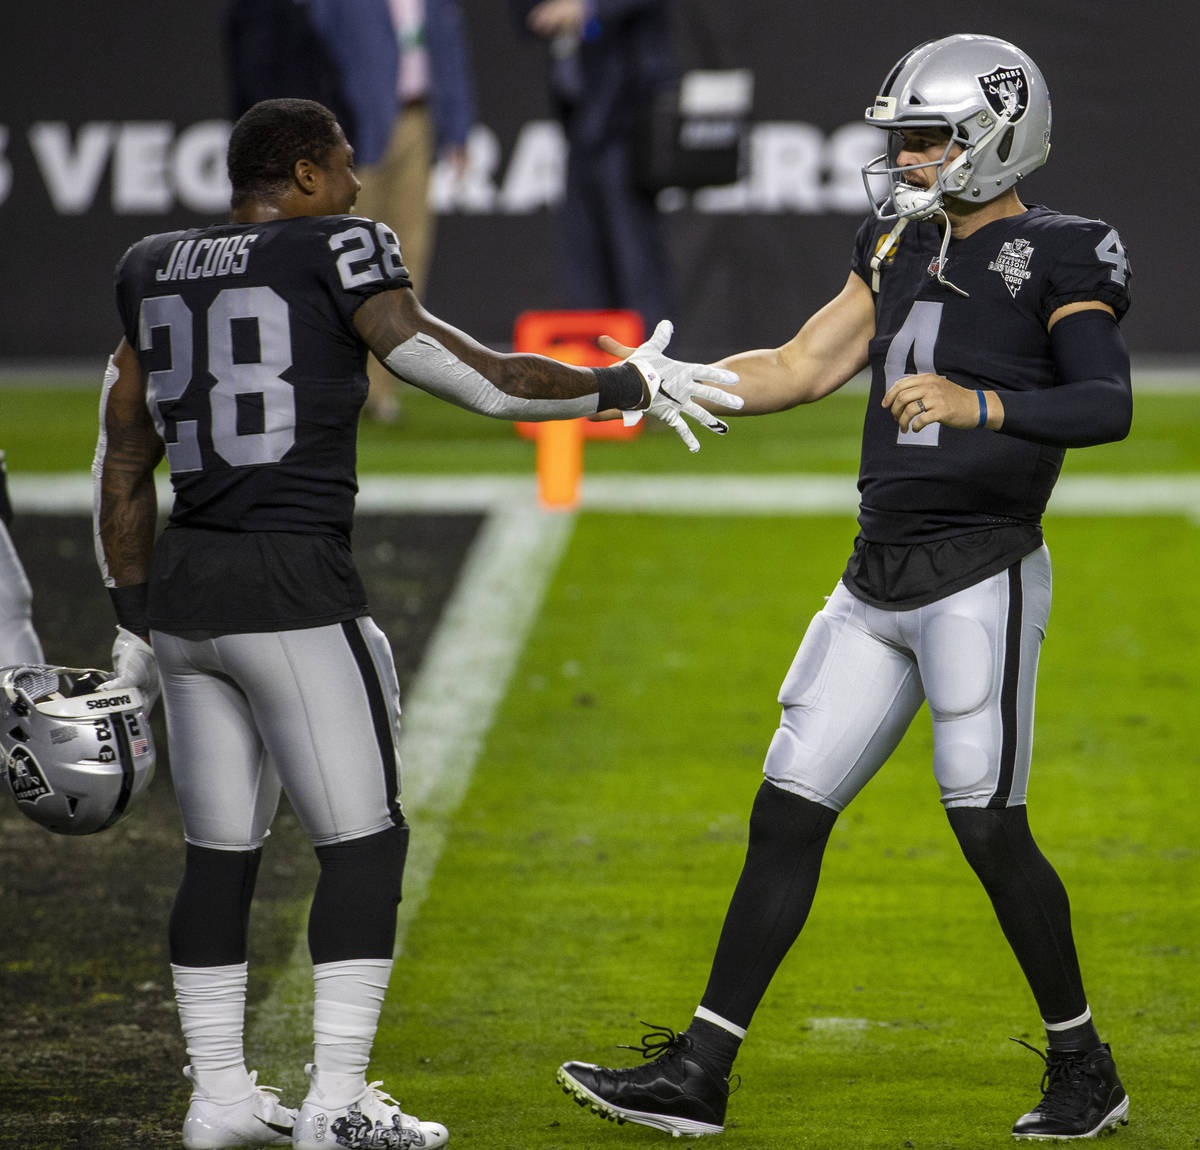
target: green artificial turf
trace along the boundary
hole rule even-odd
[[[806,623],[838,576],[854,532],[852,518],[581,516],[460,809],[443,820],[449,840],[398,959],[372,1068],[413,1112],[448,1123],[456,1146],[495,1150],[559,1150],[671,1144],[650,1130],[601,1122],[578,1108],[554,1086],[554,1068],[568,1057],[623,1064],[646,1021],[684,1027],[702,992],[717,931],[744,852],[745,820],[778,712],[773,696]],[[1046,529],[1055,563],[1056,598],[1042,668],[1030,820],[1070,890],[1091,1003],[1133,1099],[1132,1120],[1112,1144],[1135,1150],[1200,1147],[1200,1034],[1195,1007],[1200,911],[1196,805],[1198,600],[1193,582],[1200,555],[1197,518],[1055,517],[1052,503]],[[1040,1042],[1036,1010],[977,885],[958,855],[930,779],[928,720],[922,713],[896,756],[835,827],[812,920],[761,1006],[737,1068],[742,1079],[721,1144],[758,1150],[1007,1147],[1010,1122],[1036,1101],[1040,1062],[1007,1038]],[[862,391],[766,420],[737,420],[725,441],[700,433],[704,450],[690,457],[670,432],[652,425],[633,443],[588,443],[587,473],[855,474]],[[365,424],[359,441],[362,472],[532,474],[535,448],[508,428],[408,391],[400,427]],[[0,386],[0,420],[10,473],[88,470],[95,438],[97,387]],[[1133,436],[1126,442],[1069,454],[1065,474],[1164,475],[1200,473],[1200,392],[1139,395]],[[305,1048],[308,1015],[278,1052]]]
[[[733,419],[729,436],[720,439],[701,429],[702,451],[693,457],[668,428],[651,419],[637,438],[627,442],[589,441],[584,448],[587,473],[640,472],[736,473],[835,472],[856,473],[865,391],[856,384],[820,402],[769,418]],[[532,474],[535,463],[535,444],[516,435],[510,424],[468,413],[405,386],[402,423],[394,426],[364,421],[359,442],[359,466],[362,473],[487,473]],[[7,377],[0,388],[0,428],[10,471],[87,471],[95,448],[100,369],[92,387],[51,386]],[[1200,437],[1189,432],[1200,424],[1200,390],[1137,395],[1132,440],[1072,453],[1066,469],[1068,474],[1200,471]]]
[[[584,515],[529,641],[394,975],[373,1065],[413,1111],[448,1123],[458,1146],[534,1150],[662,1144],[663,1134],[605,1123],[577,1108],[553,1083],[555,1067],[569,1057],[626,1065],[645,1021],[682,1028],[700,998],[720,921],[743,856],[745,818],[778,711],[773,696],[806,622],[838,575],[851,535],[842,520],[624,517]],[[1194,1002],[1200,925],[1195,790],[1195,652],[1200,606],[1164,573],[1193,571],[1199,552],[1196,526],[1175,518],[1051,521],[1057,595],[1042,670],[1030,820],[1071,892],[1090,1003],[1133,1097],[1133,1123],[1117,1137],[1129,1149],[1196,1146],[1200,1107],[1193,1081],[1200,1050]],[[1036,1101],[1041,1062],[1007,1038],[1042,1042],[1037,1011],[977,884],[956,851],[930,774],[928,717],[923,710],[895,758],[837,824],[810,924],[771,987],[746,1040],[722,1145],[774,1149],[1008,1146],[1011,1121]]]

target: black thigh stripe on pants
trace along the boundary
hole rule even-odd
[[[342,622],[342,629],[359,670],[367,696],[374,731],[379,749],[388,809],[395,825],[403,825],[404,817],[399,800],[400,786],[397,751],[393,737],[393,729],[386,696],[367,644],[360,628],[358,619]]]
[[[1001,701],[1002,740],[999,779],[996,791],[988,805],[993,808],[1005,808],[1010,796],[1013,781],[1018,742],[1018,691],[1021,667],[1023,611],[1022,564],[1018,562],[1008,568],[1008,606]]]

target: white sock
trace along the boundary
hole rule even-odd
[[[190,1062],[195,1092],[205,1098],[222,1102],[240,1101],[253,1091],[254,1086],[245,1065],[243,1040],[248,964],[202,967],[171,966],[180,1021]]]
[[[366,1073],[392,966],[391,959],[358,959],[314,965],[314,1071],[309,1096],[329,1109],[339,1109],[359,1099],[366,1088]]]
[[[1052,1032],[1061,1032],[1073,1029],[1089,1022],[1092,1018],[1090,1006],[1087,1006],[1082,1014],[1073,1019],[1058,1023],[1051,1023],[1043,1020],[1043,1024],[1048,1034]]]
[[[720,1028],[733,1035],[740,1040],[744,1040],[747,1033],[746,1029],[738,1026],[721,1016],[701,1005],[697,1007],[694,1013],[694,1018],[708,1022]]]

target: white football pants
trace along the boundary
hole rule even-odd
[[[923,702],[928,702],[933,724],[933,769],[945,807],[1004,807],[1024,804],[1031,760],[1037,663],[1051,603],[1051,566],[1044,546],[1005,571],[925,607],[902,612],[867,606],[840,582],[806,632],[778,695],[784,711],[763,765],[766,779],[780,787],[838,811],[843,810],[893,752]]]
[[[162,678],[172,776],[187,842],[212,849],[249,850],[262,845],[276,811],[282,788],[315,847],[371,835],[400,823],[398,739],[400,706],[398,682],[389,643],[375,623],[366,616],[342,624],[270,633],[237,633],[199,641],[154,631],[152,641]]]

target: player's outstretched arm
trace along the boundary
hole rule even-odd
[[[694,452],[699,446],[681,419],[681,411],[696,418],[698,396],[731,407],[738,404],[712,383],[735,384],[735,374],[705,365],[681,364],[661,354],[672,332],[669,324],[662,325],[652,338],[618,364],[601,368],[578,367],[533,354],[495,352],[427,311],[408,288],[378,294],[364,302],[355,315],[355,325],[361,337],[385,366],[400,378],[461,407],[496,418],[531,421],[589,416],[602,411],[647,412],[670,423]],[[705,413],[705,426],[721,423]],[[670,382],[663,395],[663,380]]]
[[[869,340],[874,335],[874,301],[866,282],[851,273],[841,292],[810,317],[789,341],[778,347],[743,351],[721,360],[716,366],[734,372],[738,380],[737,395],[743,402],[726,413],[738,415],[768,414],[815,401],[836,390],[867,365]],[[636,351],[608,337],[601,337],[598,344],[608,353],[624,357]],[[706,396],[697,396],[697,404],[711,410],[711,400]]]

